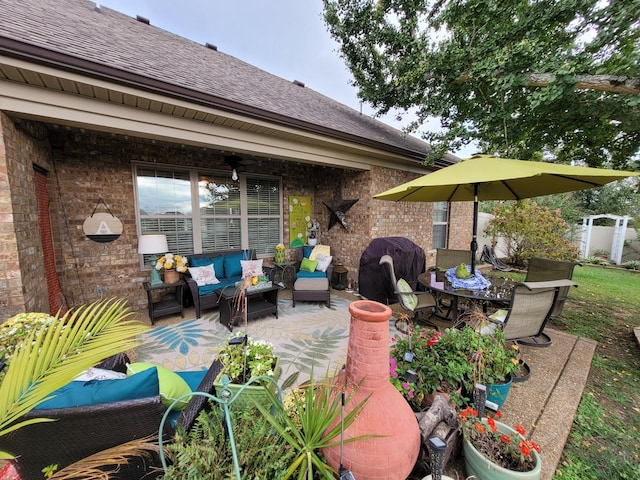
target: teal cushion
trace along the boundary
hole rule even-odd
[[[310,246],[304,246],[303,249],[303,258],[309,258],[314,247]]]
[[[317,264],[318,262],[307,258],[303,258],[303,259],[300,266],[300,270],[303,271],[313,272],[316,270]]]
[[[188,260],[190,266],[192,266],[199,267],[208,265],[213,263],[213,257],[190,257]]]
[[[300,270],[299,272],[298,270],[296,277],[299,278],[327,278],[327,276],[326,272],[322,272],[317,270],[313,272],[311,272],[304,270]]]
[[[241,252],[237,252],[239,253],[227,254],[224,255],[224,267],[225,277],[240,276],[242,275],[242,269],[240,261],[243,260],[247,260],[248,253]]]
[[[63,408],[83,406],[159,396],[159,381],[158,374],[155,368],[123,379],[109,380],[73,381],[52,393],[56,396],[39,404],[35,409]]]
[[[187,382],[182,379],[177,373],[162,366],[150,363],[142,362],[127,364],[127,375],[135,375],[147,370],[152,369],[157,370],[157,374],[159,381],[159,391],[162,398],[162,402],[165,407],[169,407],[175,400],[192,391]],[[181,400],[174,408],[179,410],[185,408],[189,401],[188,397]]]
[[[188,385],[192,391],[196,391],[202,380],[207,372],[206,368],[201,370],[189,371],[179,371],[175,373],[183,379]]]

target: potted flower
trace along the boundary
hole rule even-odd
[[[166,253],[157,260],[155,269],[164,272],[164,283],[176,283],[179,279],[179,273],[183,273],[187,272],[187,265],[188,267],[187,257],[176,254]]]
[[[464,339],[447,331],[441,333],[429,328],[416,327],[410,330],[407,337],[395,339],[391,349],[390,370],[391,381],[407,400],[415,412],[428,407],[434,394],[439,393],[445,393],[453,396],[453,400],[457,402],[461,400],[459,394],[462,386],[472,373],[472,367],[465,354],[463,343]]]
[[[541,478],[541,459],[539,454],[540,448],[536,443],[526,438],[524,428],[518,424],[513,428],[490,417],[479,419],[477,411],[469,407],[460,413],[460,423],[463,434],[463,448],[465,460],[466,473],[478,480],[494,480],[517,479],[536,480]],[[499,410],[495,415],[500,418]]]
[[[284,244],[280,243],[276,245],[275,250],[275,255],[274,262],[277,263],[283,263],[286,261],[285,254],[285,248]]]
[[[222,363],[222,370],[214,382],[217,397],[224,397],[223,390],[228,390],[231,394],[232,406],[243,406],[253,398],[262,403],[269,405],[270,401],[265,389],[275,390],[276,386],[274,382],[278,380],[280,375],[279,358],[274,352],[272,343],[261,340],[255,340],[241,332],[237,332],[228,339],[228,343],[218,352],[217,359]],[[236,394],[240,394],[237,399]]]

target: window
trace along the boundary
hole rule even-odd
[[[435,202],[433,209],[433,233],[432,248],[447,248],[448,226],[448,212],[449,214],[448,202]]]
[[[186,254],[232,249],[255,248],[258,255],[272,253],[275,245],[281,242],[282,218],[280,179],[253,175],[241,175],[238,182],[233,182],[227,173],[221,174],[184,170],[165,169],[139,165],[136,169],[137,196],[140,230],[142,234],[161,233],[166,234],[170,252]]]

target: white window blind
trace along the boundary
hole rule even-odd
[[[448,202],[435,202],[433,209],[433,217],[432,248],[447,248],[449,206]]]

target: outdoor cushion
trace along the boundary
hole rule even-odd
[[[41,403],[34,408],[38,409],[44,409],[76,407],[158,396],[159,392],[159,378],[156,369],[143,372],[123,379],[109,380],[73,381],[52,393],[56,396]]]
[[[225,277],[224,266],[224,255],[218,255],[220,256],[204,257],[191,257],[189,260],[191,266],[196,267],[200,267],[208,265],[213,264],[215,273],[218,278]]]
[[[300,269],[297,273],[296,278],[327,278],[327,276],[326,272],[321,272],[323,271],[316,270],[312,272],[305,270]]]
[[[247,259],[248,253],[242,252],[227,254],[224,255],[224,265],[225,277],[240,276],[242,275],[242,270],[241,261]]]
[[[220,283],[220,280],[216,276],[214,266],[213,264],[209,264],[201,267],[189,267],[188,270],[192,277],[196,282],[198,286],[212,285]]]
[[[305,271],[312,272],[316,271],[317,261],[313,260],[308,259],[310,258],[303,258],[303,259],[300,266],[300,270]]]
[[[257,260],[240,260],[242,271],[242,276],[243,278],[259,276],[263,275],[262,265],[264,264],[262,258]]]
[[[156,368],[159,382],[159,392],[162,399],[162,403],[168,408],[176,399],[192,391],[187,382],[180,377],[177,373],[170,370],[165,367],[151,363],[140,362],[132,363],[127,366],[127,374],[134,376],[140,372]],[[179,410],[185,408],[189,400],[185,398],[178,403],[174,408]]]
[[[332,256],[322,254],[318,254],[316,258],[317,258],[317,263],[316,270],[322,272],[326,272],[327,269],[331,263],[332,260]]]
[[[413,290],[406,280],[400,278],[397,283],[397,290],[400,292],[406,292],[406,294],[399,295],[399,299],[403,307],[407,310],[414,311],[418,304],[418,300],[416,295],[411,293]]]
[[[234,277],[224,278],[220,278],[220,283],[198,287],[198,294],[201,296],[205,296],[231,285],[236,285],[234,284],[243,278],[239,275]]]

